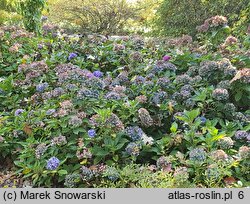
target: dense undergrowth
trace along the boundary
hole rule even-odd
[[[244,41],[240,42],[234,36],[222,37],[229,34],[223,25],[221,30],[209,33],[209,25],[212,29],[226,22],[221,16],[207,20],[201,28],[200,42],[192,42],[190,35],[171,40],[159,39],[144,39],[137,36],[109,38],[96,35],[88,36],[70,35],[60,32],[50,25],[44,26],[43,36],[37,36],[17,27],[0,27],[0,61],[0,158],[3,163],[3,172],[11,171],[15,178],[27,183],[35,187],[174,187],[249,187],[250,164],[249,159],[250,150],[249,117],[250,91],[249,50],[249,35],[244,36]],[[9,184],[1,183],[2,187]],[[216,20],[220,23],[213,25]]]

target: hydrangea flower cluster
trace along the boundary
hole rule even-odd
[[[156,165],[158,169],[162,169],[164,171],[170,172],[172,167],[171,157],[170,159],[170,157],[162,156],[157,160]]]
[[[189,152],[189,157],[191,161],[198,162],[204,162],[207,156],[207,155],[203,148],[196,148],[192,150]]]
[[[55,137],[51,140],[51,144],[52,146],[56,145],[61,146],[67,144],[67,141],[65,136],[57,136],[59,137]]]
[[[153,120],[150,115],[148,111],[144,108],[140,108],[138,111],[139,116],[141,124],[146,127],[149,127],[153,125]]]
[[[78,174],[69,174],[67,175],[66,175],[65,179],[64,186],[68,188],[72,188],[76,187],[76,186],[81,180],[80,175]]]
[[[88,129],[88,135],[90,138],[94,138],[96,135],[96,131],[94,129],[90,129],[89,131]]]
[[[242,130],[239,130],[235,132],[235,138],[238,139],[246,139],[249,135],[250,134],[246,131]]]
[[[107,167],[105,171],[104,170],[104,174],[109,180],[114,181],[118,180],[120,176],[118,170],[117,172],[116,168],[112,167]]]
[[[138,143],[133,142],[129,143],[125,149],[125,150],[129,155],[134,156],[138,156],[140,153],[141,145]]]
[[[229,98],[229,94],[227,90],[225,89],[218,88],[214,90],[212,94],[212,97],[217,100],[220,101],[227,101]]]
[[[239,156],[243,159],[249,159],[250,157],[250,147],[246,146],[241,146],[239,149]]]
[[[223,138],[218,141],[218,145],[223,149],[229,149],[233,147],[234,143],[234,141],[229,137],[225,137]]]
[[[68,57],[68,59],[69,61],[77,57],[78,55],[75,53],[70,53]]]
[[[21,115],[24,111],[23,109],[17,109],[15,112],[15,116],[17,116]]]
[[[45,143],[42,143],[38,145],[35,150],[35,155],[37,159],[40,159],[43,154],[44,156],[44,154],[47,150],[48,147],[47,146]]]
[[[36,87],[36,91],[41,93],[45,91],[44,90],[48,87],[48,83],[46,82],[44,83],[38,84]]]
[[[211,158],[217,161],[221,161],[219,160],[224,161],[226,161],[228,159],[228,155],[222,150],[218,149],[220,150],[216,150],[212,152],[211,151],[210,157],[211,155]]]
[[[60,160],[59,159],[55,157],[51,157],[47,162],[46,168],[49,170],[55,170],[59,167],[60,163]]]
[[[209,179],[214,180],[218,179],[220,175],[219,170],[217,164],[212,164],[208,166],[207,169],[205,173]]]
[[[130,126],[125,129],[125,133],[133,140],[131,141],[136,141],[140,140],[145,133],[143,131],[139,126]]]
[[[174,176],[176,183],[183,183],[187,181],[189,177],[188,169],[185,167],[180,167],[176,168],[173,176]]]
[[[92,179],[96,176],[96,172],[85,166],[82,166],[81,169],[81,174],[84,180],[88,181]]]

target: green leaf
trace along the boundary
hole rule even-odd
[[[60,175],[65,175],[69,173],[67,171],[62,169],[63,170],[59,170],[58,173]]]
[[[241,100],[242,96],[242,92],[240,91],[238,91],[235,96],[235,99],[237,102]]]
[[[186,122],[192,123],[196,117],[197,118],[200,114],[200,109],[195,109],[191,111],[185,111],[185,115],[188,117],[189,121]]]
[[[173,124],[172,122],[172,125],[170,129],[170,130],[172,133],[176,133],[178,129],[178,125],[175,121]]]

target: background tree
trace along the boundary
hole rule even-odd
[[[125,0],[75,0],[73,4],[71,0],[59,0],[57,1],[51,1],[51,7],[50,16],[51,20],[64,26],[66,26],[70,23],[72,27],[78,28],[81,31],[87,32],[102,33],[116,33],[122,30],[128,19],[133,18],[137,9]]]
[[[195,35],[197,26],[203,23],[205,19],[209,18],[216,15],[221,15],[226,16],[231,24],[233,24],[240,20],[240,15],[241,11],[245,9],[249,2],[249,0],[212,0],[214,1],[206,0],[164,0],[159,8],[157,13],[157,17],[155,20],[155,24],[157,27],[156,32],[166,35],[170,35],[177,36],[181,34],[188,34]]]
[[[29,31],[38,33],[40,32],[41,24],[41,20],[42,12],[45,6],[46,2],[46,0],[20,0],[22,1],[18,1],[18,5],[20,14],[23,16],[23,21],[25,28]]]

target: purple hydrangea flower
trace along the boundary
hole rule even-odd
[[[60,160],[59,159],[55,157],[51,157],[47,162],[47,164],[46,168],[49,170],[53,170],[57,169],[60,163]]]
[[[204,125],[205,124],[207,119],[203,116],[201,116],[197,118],[198,121],[198,118],[201,122],[201,125]]]
[[[38,49],[42,49],[43,47],[43,45],[42,44],[38,44],[37,48],[38,46]]]
[[[76,53],[70,53],[68,59],[69,60],[70,60],[78,56]]]
[[[20,114],[24,112],[24,110],[22,109],[17,109],[15,112],[15,116],[19,116]]]
[[[237,130],[239,131],[236,131],[235,136],[236,139],[244,139],[248,137],[250,135],[246,132],[248,131],[241,130]]]
[[[40,92],[44,92],[44,90],[48,87],[48,83],[46,82],[47,83],[42,83],[37,85],[36,87],[36,91],[42,93]]]
[[[163,57],[164,62],[165,61],[168,61],[172,58],[170,56],[166,55]]]
[[[103,77],[103,73],[100,71],[94,71],[93,74],[94,76],[99,78]]]
[[[91,73],[87,73],[86,76],[89,78],[93,78],[94,76],[95,75]]]
[[[94,129],[90,129],[88,132],[88,136],[91,138],[94,138],[96,135],[96,131]]]

